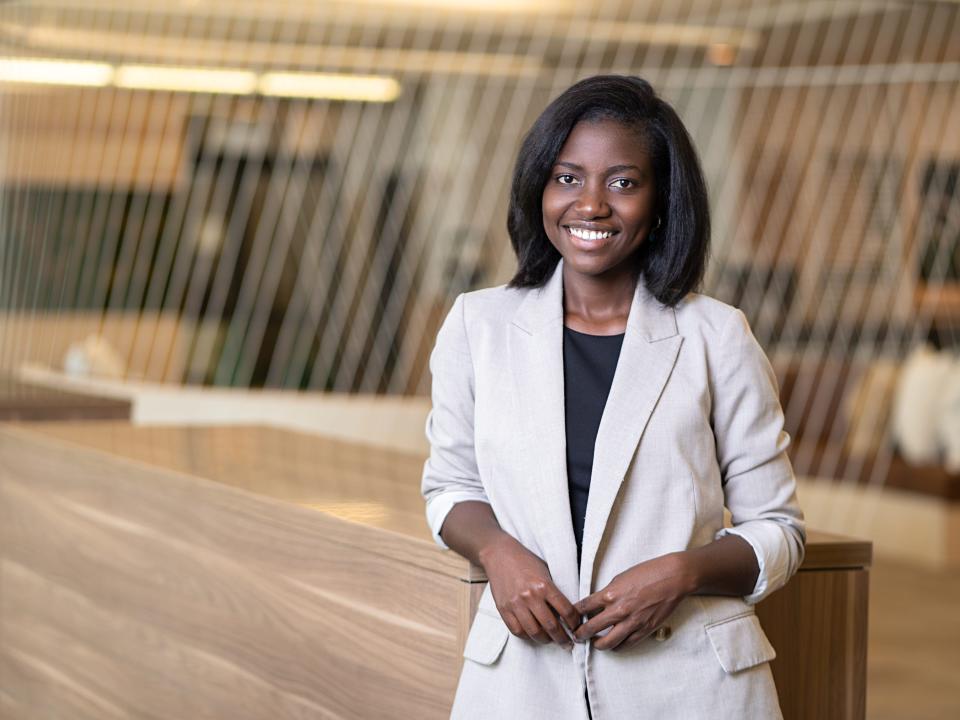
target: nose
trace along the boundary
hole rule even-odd
[[[580,219],[587,219],[606,216],[610,210],[603,193],[602,189],[591,183],[587,183],[579,194],[576,201],[574,209]]]

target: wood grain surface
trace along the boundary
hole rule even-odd
[[[432,718],[446,717],[459,671],[462,600],[470,585],[459,580],[459,565],[427,541],[216,482],[41,438],[9,426],[0,431],[0,571],[3,591],[0,612],[5,718],[215,717],[232,718]],[[281,471],[289,459],[272,457],[286,494],[292,487]]]
[[[0,700],[3,718],[440,718],[448,715],[462,662],[462,648],[485,583],[483,572],[452,552],[437,549],[426,525],[419,489],[422,456],[266,427],[134,427],[123,423],[89,422],[0,426]],[[772,664],[786,718],[862,718],[869,543],[811,530],[801,573],[757,608],[779,657]]]
[[[869,572],[865,569],[843,569],[839,570],[810,570],[798,572],[787,585],[757,605],[757,615],[777,654],[771,665],[785,720],[863,720],[866,712],[866,688]]]

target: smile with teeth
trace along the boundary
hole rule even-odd
[[[579,239],[593,241],[605,239],[611,237],[614,233],[611,231],[606,231],[602,232],[589,230],[581,228],[567,226],[567,228],[570,233]]]

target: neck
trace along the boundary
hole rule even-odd
[[[600,325],[621,321],[624,325],[629,314],[639,277],[632,273],[620,273],[614,276],[588,276],[570,272],[565,265],[563,269],[564,296],[563,300],[565,319],[575,318],[591,325]]]

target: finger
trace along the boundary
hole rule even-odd
[[[582,615],[568,599],[554,586],[548,592],[546,599],[554,609],[559,617],[562,618],[566,625],[571,631],[575,631],[581,623],[582,619]]]
[[[616,649],[631,635],[638,630],[635,623],[627,620],[614,624],[610,631],[604,636],[594,641],[593,647],[598,650],[612,650]]]
[[[526,633],[521,624],[514,614],[515,613],[509,612],[501,612],[501,616],[504,622],[512,634],[518,637],[526,637]]]
[[[602,595],[602,591],[598,591],[580,600],[574,604],[577,611],[582,615],[588,615],[592,613],[603,609],[606,604],[603,599]]]
[[[528,608],[524,607],[515,608],[515,614],[520,622],[528,638],[541,644],[545,644],[551,642],[550,638],[544,631],[537,620]]]
[[[612,609],[607,609],[589,619],[580,626],[575,633],[575,636],[578,641],[582,641],[593,636],[598,632],[613,625],[621,619]]]
[[[530,609],[540,626],[553,642],[559,645],[565,646],[571,643],[560,623],[551,606],[544,602],[537,602]]]
[[[626,639],[613,649],[615,651],[620,651],[634,648],[638,645],[646,638],[650,636],[651,632],[646,628],[641,628],[630,634]]]

